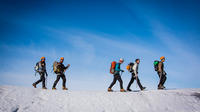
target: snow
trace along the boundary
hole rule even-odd
[[[0,86],[0,112],[200,112],[200,89],[191,89],[169,90],[153,90],[138,92],[125,92],[127,93],[115,92],[109,93],[105,91],[76,91],[50,90],[46,90],[30,88],[11,86]]]

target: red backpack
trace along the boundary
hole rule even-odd
[[[111,64],[110,71],[111,74],[114,74],[115,70],[116,62],[114,60]]]

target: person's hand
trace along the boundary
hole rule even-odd
[[[120,70],[123,72],[124,72],[124,70]]]
[[[48,76],[47,72],[46,75],[47,76]]]
[[[71,64],[66,65],[69,67],[70,65]]]

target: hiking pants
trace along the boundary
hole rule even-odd
[[[36,85],[41,82],[42,82],[42,87],[45,87],[45,73],[43,72],[38,73],[40,74],[40,79],[34,83]]]
[[[120,84],[120,88],[123,89],[123,82],[119,73],[115,73],[117,74],[114,74],[114,78],[113,81],[109,87],[110,88],[112,88],[116,82],[118,80]]]
[[[130,88],[135,79],[137,82],[137,83],[141,90],[143,89],[143,86],[142,86],[138,77],[137,75],[137,78],[133,72],[132,75],[132,76],[130,81],[127,87],[127,89],[131,89]]]
[[[163,72],[158,72],[158,75],[160,79],[158,86],[159,88],[159,86],[163,86],[166,80],[167,79],[166,74],[165,72],[161,73]]]
[[[66,78],[64,74],[62,73],[63,74],[58,74],[56,79],[53,85],[53,88],[55,88],[57,84],[60,79],[61,77],[63,81],[62,86],[65,87],[67,86],[65,86],[66,84]]]

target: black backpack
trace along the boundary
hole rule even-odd
[[[159,61],[157,60],[155,60],[153,64],[154,64],[154,67],[155,71],[158,71],[158,67]]]
[[[133,71],[132,66],[133,68],[134,64],[134,62],[133,64],[132,62],[127,65],[127,69],[131,74]]]

